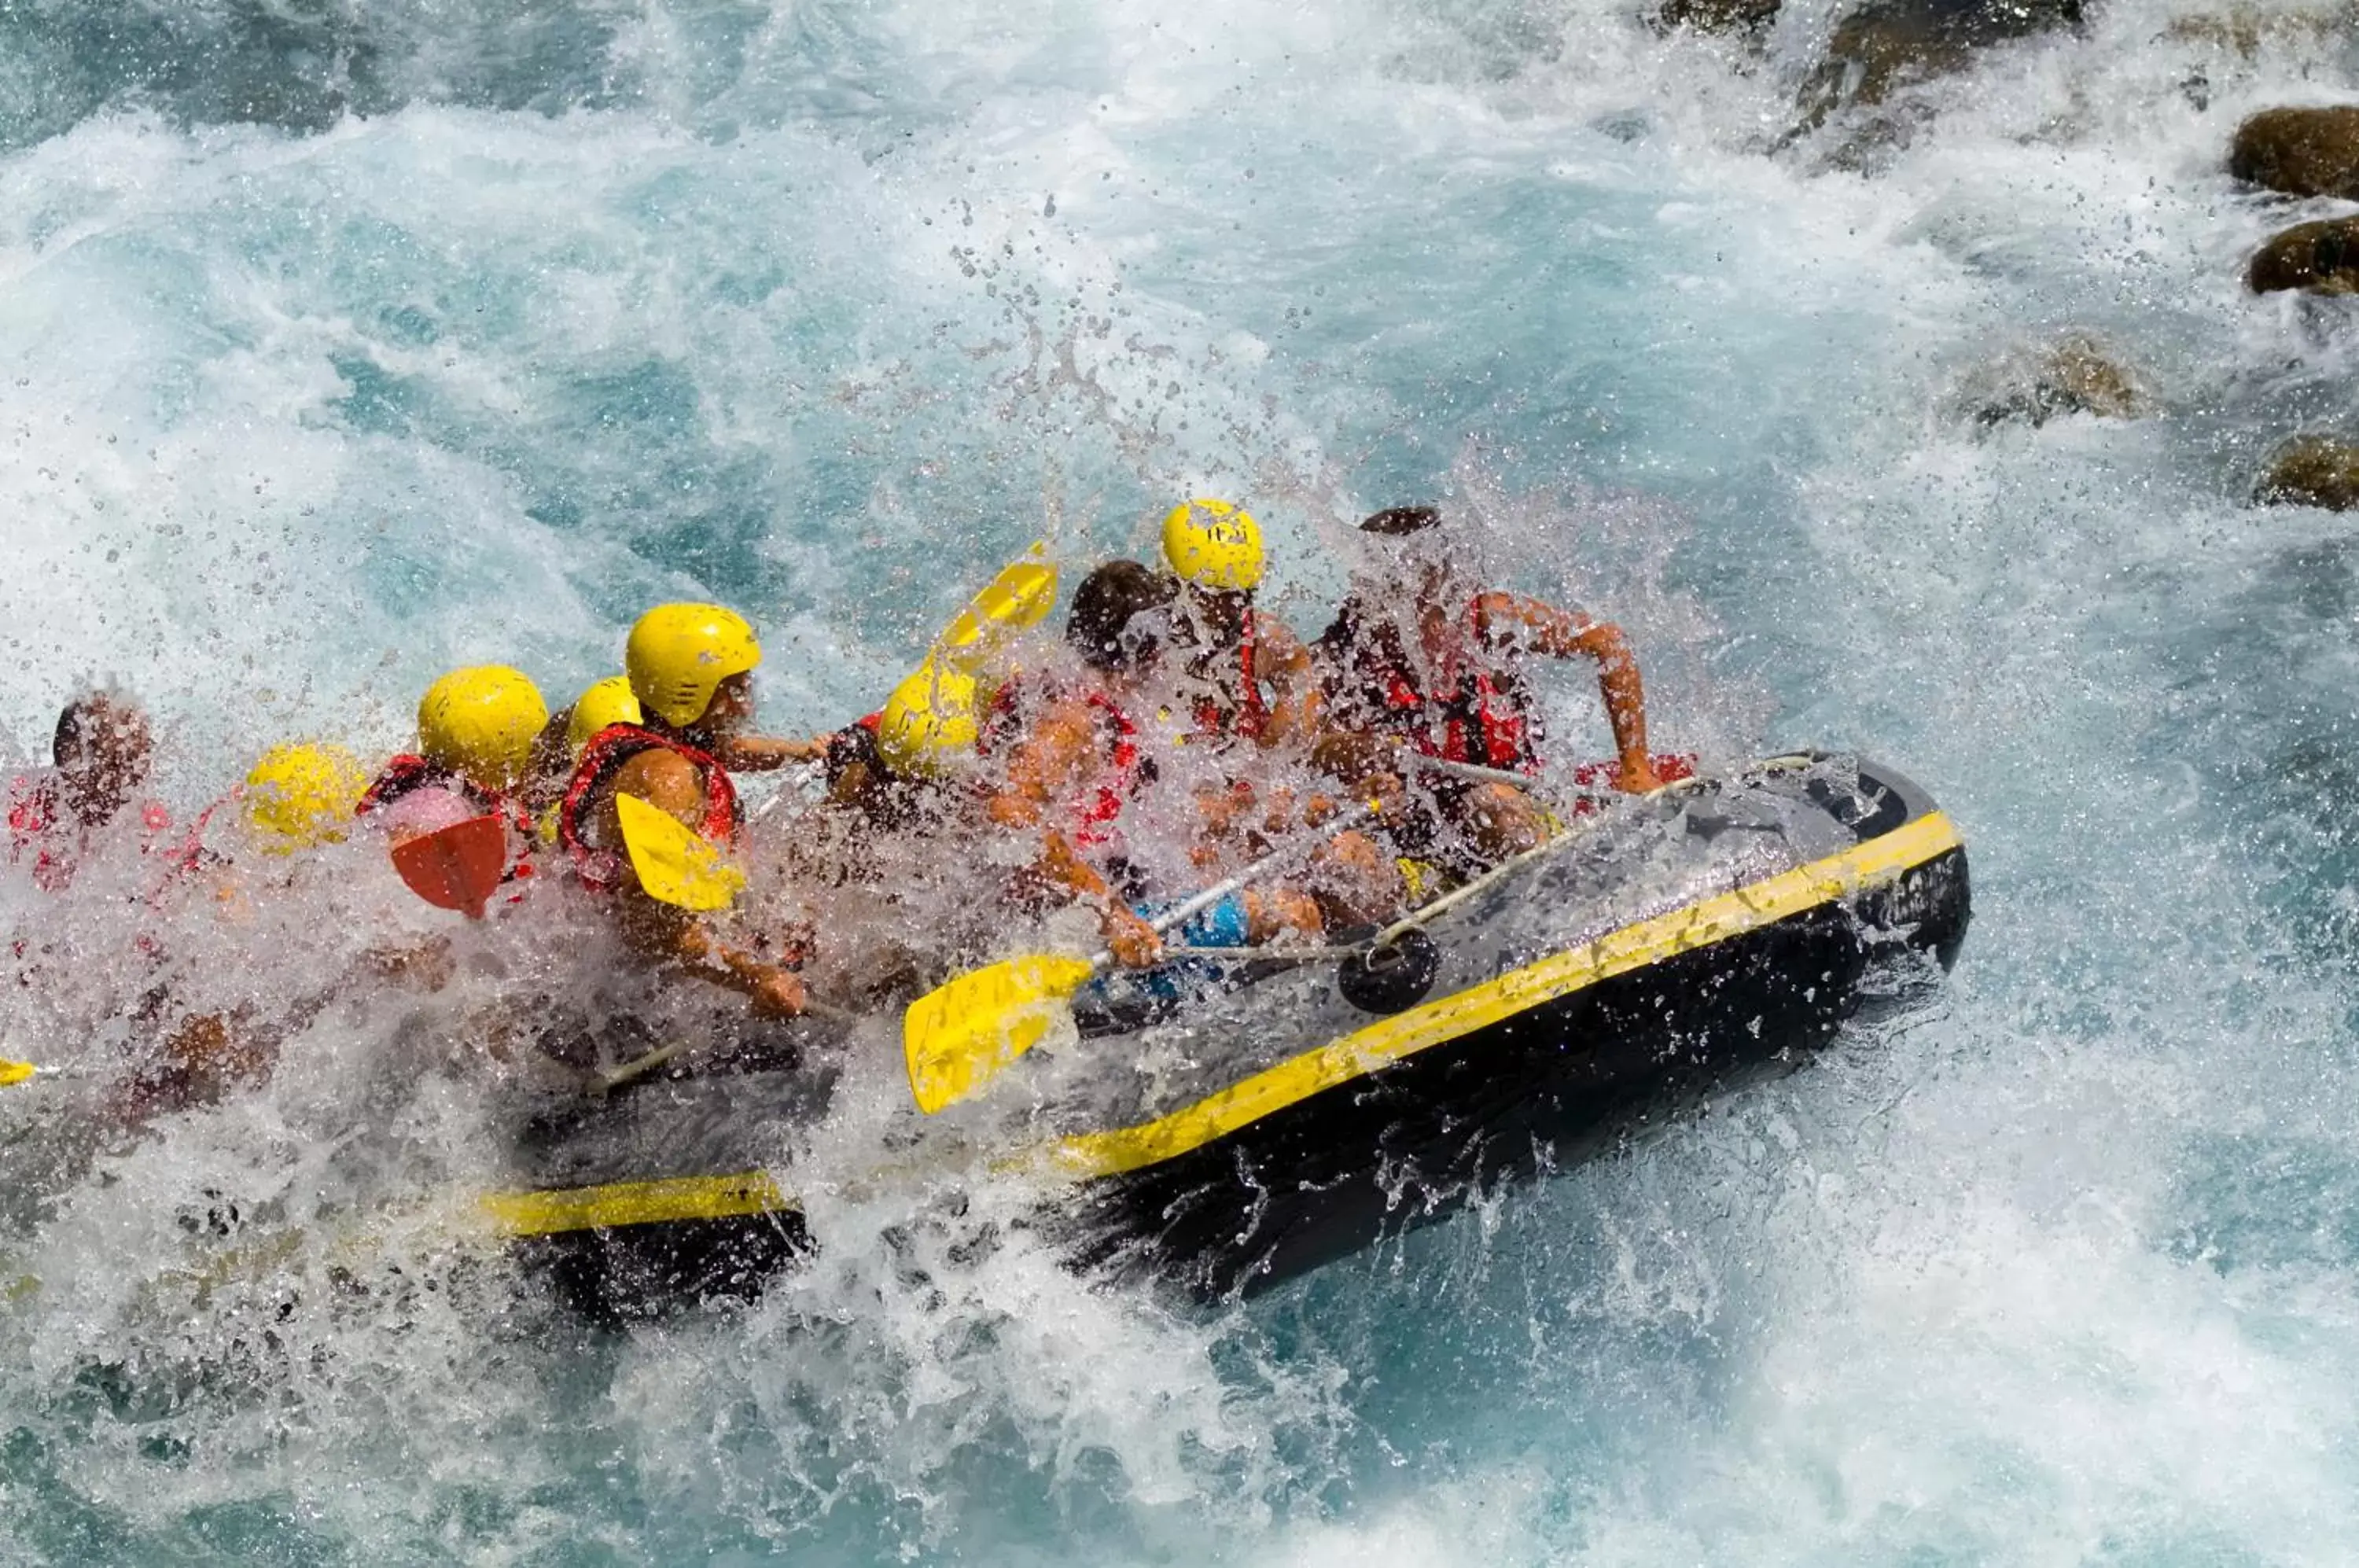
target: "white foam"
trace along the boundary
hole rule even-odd
[[[1973,842],[1982,913],[1938,1024],[1853,1037],[1833,1061],[1615,1160],[1246,1307],[1196,1316],[1068,1277],[1034,1236],[976,1247],[1027,1194],[984,1182],[968,1218],[908,1221],[912,1193],[857,1185],[894,1085],[887,1045],[796,1160],[831,1251],[748,1320],[641,1334],[602,1362],[484,1290],[339,1297],[309,1226],[333,1226],[355,1177],[324,1162],[347,1087],[405,1062],[398,1003],[321,1025],[271,1092],[110,1156],[12,1256],[45,1290],[1,1328],[0,1419],[44,1432],[51,1479],[167,1546],[196,1510],[291,1497],[307,1528],[383,1552],[524,1561],[551,1538],[757,1552],[1331,1563],[2332,1560],[2346,1538],[2354,1304],[2331,1211],[2234,1212],[2211,1188],[2235,1139],[2351,1165],[2342,982],[2283,921],[2277,775],[2315,709],[2348,709],[2341,623],[2283,605],[2338,583],[2321,518],[2243,507],[2256,453],[2348,369],[2339,304],[2246,299],[2240,262],[2270,225],[2314,212],[2236,192],[2219,167],[2238,114],[2319,91],[2298,48],[2234,53],[2163,36],[2180,5],[2119,0],[2079,39],[2033,40],[1926,94],[1940,113],[1871,177],[1821,166],[1824,142],[1767,155],[1833,8],[1791,7],[1767,49],[1646,33],[1616,5],[1403,16],[1382,6],[776,8],[717,55],[707,16],[655,7],[621,29],[613,101],[552,116],[430,101],[306,137],[116,112],[0,160],[0,713],[27,753],[74,681],[125,677],[166,716],[174,798],[208,800],[261,743],[320,727],[390,747],[424,679],[461,659],[517,659],[560,693],[608,670],[628,611],[660,593],[756,595],[774,651],[765,703],[813,727],[862,713],[980,576],[1044,528],[1072,556],[1146,546],[1157,501],[1198,487],[1254,497],[1306,623],[1341,574],[1332,546],[1358,511],[1446,488],[1509,545],[1505,569],[1630,624],[1647,653],[1660,738],[1727,756],[1763,742],[1867,746],[1937,789]],[[2158,388],[2160,419],[1973,430],[1955,400],[1978,365],[2072,327],[2099,330]],[[295,1255],[218,1298],[149,1284],[212,1189],[259,1197]],[[382,1107],[403,1180],[479,1178],[499,1159],[465,1092],[429,1073]],[[130,1352],[149,1393],[190,1363],[245,1367],[264,1332],[282,1343],[245,1382],[136,1419],[74,1415],[81,1371]],[[96,1060],[137,973],[115,964],[41,1005],[31,1049]],[[2257,1262],[2176,1236],[2287,1229]],[[180,931],[227,992],[251,950]],[[356,942],[272,929],[310,963],[350,962]],[[440,1279],[444,1244],[411,1237],[394,1255]],[[93,945],[120,937],[110,917],[49,914]]]

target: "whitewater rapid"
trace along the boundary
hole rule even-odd
[[[417,1238],[393,1249],[432,1284],[344,1299],[328,1292],[355,1106],[423,1169],[489,1169],[493,1137],[462,1088],[406,1071],[394,1005],[333,1014],[266,1092],[110,1152],[0,1236],[0,1563],[2332,1563],[2359,1531],[2359,1084],[2351,1047],[2354,550],[2333,516],[2250,505],[2252,474],[2281,436],[2352,418],[2350,303],[2243,293],[2241,258],[2292,209],[2235,188],[2221,165],[2243,114],[2349,92],[2343,35],[2267,31],[2251,57],[2180,28],[2194,0],[2093,5],[2085,31],[2001,49],[1927,95],[1935,112],[1862,172],[1823,141],[1776,147],[1834,13],[1789,5],[1760,47],[1653,32],[1618,5],[1129,4],[126,5],[104,27],[71,0],[0,13],[0,728],[34,758],[60,702],[92,676],[122,681],[158,711],[173,805],[201,805],[273,740],[321,731],[389,751],[435,672],[497,657],[565,693],[610,670],[622,626],[658,597],[712,594],[762,622],[764,712],[784,730],[828,728],[871,707],[961,597],[1037,536],[1071,562],[1140,548],[1172,495],[1248,497],[1272,536],[1277,605],[1314,631],[1343,579],[1343,532],[1373,507],[1440,496],[1464,509],[1505,574],[1622,621],[1645,659],[1658,740],[1722,759],[1800,744],[1869,749],[1934,789],[1973,845],[1977,921],[1940,1003],[1614,1158],[1515,1192],[1246,1305],[1201,1311],[1079,1281],[1019,1235],[988,1249],[853,1181],[894,1087],[876,1071],[798,1154],[815,1232],[846,1238],[749,1314],[598,1337]],[[1993,362],[2075,331],[2097,333],[2150,387],[2151,418],[1977,425],[1969,389]],[[253,1282],[151,1289],[150,1272],[230,1192],[294,1249]],[[73,1059],[103,1040],[109,992],[11,1015],[8,1053]],[[0,1173],[22,1179],[45,1086],[0,1102]],[[286,969],[350,962],[333,932],[289,920]],[[1594,743],[1603,726],[1567,681],[1562,729]]]

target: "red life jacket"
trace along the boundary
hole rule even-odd
[[[440,788],[460,795],[479,813],[500,814],[515,831],[516,855],[501,878],[504,883],[527,878],[534,875],[533,847],[538,832],[533,812],[516,794],[488,794],[457,771],[440,767],[414,754],[398,754],[391,757],[355,806],[355,816],[366,817],[424,788]]]
[[[1538,768],[1537,726],[1526,710],[1511,679],[1462,652],[1447,662],[1456,672],[1455,686],[1440,699],[1418,687],[1394,637],[1386,635],[1382,660],[1371,673],[1363,698],[1377,712],[1371,714],[1422,755],[1451,761],[1530,772]],[[1480,596],[1469,602],[1467,631],[1470,648],[1480,648]]]
[[[21,859],[28,849],[35,854],[32,879],[44,892],[63,892],[71,884],[77,869],[81,833],[77,828],[74,845],[54,836],[66,822],[61,814],[55,779],[17,779],[5,811],[13,859]],[[140,822],[146,835],[140,853],[168,861],[167,876],[195,869],[205,855],[199,841],[212,810],[208,808],[181,844],[167,844],[161,836],[171,832],[174,821],[165,806],[150,800],[140,806]]]
[[[12,791],[7,811],[7,824],[12,837],[12,857],[20,859],[29,848],[37,853],[32,876],[35,885],[49,892],[60,892],[71,881],[72,863],[43,842],[57,824],[59,810],[55,782],[20,779]]]
[[[1138,725],[1117,702],[1102,691],[1093,688],[1083,699],[1098,716],[1103,763],[1097,786],[1068,804],[1069,841],[1077,848],[1099,847],[1113,842],[1114,826],[1125,807],[1146,782],[1147,771],[1138,741]]]
[[[1617,761],[1601,760],[1579,765],[1571,770],[1571,782],[1585,790],[1598,791],[1620,789],[1620,766]],[[1659,783],[1668,784],[1695,777],[1698,754],[1657,754],[1650,756],[1649,763]],[[1572,812],[1577,817],[1592,816],[1602,809],[1596,794],[1585,794],[1572,802]]]
[[[391,757],[355,806],[355,816],[368,816],[424,788],[441,788],[462,796],[481,813],[507,810],[506,800],[488,797],[459,772],[437,766],[419,755],[398,754]]]
[[[607,891],[618,885],[623,859],[621,850],[592,845],[582,832],[582,811],[590,796],[607,783],[630,758],[652,749],[670,750],[698,768],[703,779],[708,809],[698,831],[708,840],[723,844],[734,841],[742,821],[742,811],[730,776],[716,757],[698,748],[636,725],[617,723],[598,733],[584,746],[559,811],[559,841],[569,852],[583,885],[596,891]]]
[[[202,808],[187,832],[177,842],[167,844],[158,840],[148,845],[147,852],[165,862],[165,874],[151,897],[158,896],[175,878],[192,874],[221,858],[204,846],[203,838],[215,813],[225,804],[241,798],[241,790],[234,790]],[[145,825],[154,833],[168,833],[171,827],[170,818],[161,806],[151,802],[143,811]]]
[[[1204,737],[1259,738],[1268,724],[1269,713],[1256,672],[1257,613],[1245,610],[1238,651],[1240,664],[1234,707],[1211,693],[1196,702],[1193,712],[1196,734]]]
[[[1153,775],[1138,743],[1139,726],[1113,698],[1093,684],[1082,698],[1097,717],[1101,748],[1095,781],[1051,811],[1052,823],[1077,850],[1103,846],[1114,841],[1114,827],[1127,804]],[[1019,734],[1017,681],[1010,679],[995,691],[978,727],[977,750],[987,757],[997,739],[1015,739]],[[1063,691],[1044,692],[1047,702],[1061,699]]]

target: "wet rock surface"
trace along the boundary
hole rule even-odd
[[[2208,45],[2250,60],[2266,49],[2313,49],[2348,36],[2359,23],[2359,5],[2346,4],[2309,9],[2287,9],[2238,3],[2217,12],[2190,14],[2171,19],[2161,37],[2175,42]]]
[[[1680,29],[1715,34],[1756,32],[1767,28],[1778,16],[1781,0],[1665,0],[1655,15],[1655,25],[1661,30]]]
[[[2251,115],[2236,129],[2228,167],[2235,179],[2291,195],[2359,200],[2359,105],[2274,108]]]
[[[2007,356],[1967,381],[1964,397],[1973,422],[1985,428],[2017,422],[2038,426],[2054,418],[2077,415],[2122,419],[2143,418],[2155,411],[2155,401],[2140,377],[2124,365],[2114,351],[2092,334],[2075,332],[2049,346]]]
[[[2305,506],[2338,510],[2359,509],[2359,443],[2315,434],[2298,437],[2277,449],[2256,489],[2256,499],[2267,504]]]
[[[1878,106],[1901,87],[1956,71],[1970,63],[1980,50],[1998,43],[2079,27],[2083,14],[2081,0],[1871,0],[1837,25],[1823,60],[1804,83],[1799,100],[1802,129],[1812,129],[1841,109]]]
[[[2359,219],[2346,218],[2299,223],[2271,237],[2252,256],[2247,267],[2247,285],[2256,294],[2295,289],[2333,295],[2359,292]]]

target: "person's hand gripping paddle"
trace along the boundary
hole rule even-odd
[[[919,1109],[929,1116],[974,1094],[1040,1040],[1067,1008],[1071,997],[1113,963],[1110,953],[1085,959],[1065,954],[1032,954],[1012,958],[955,977],[910,1005],[904,1016],[904,1049],[913,1097]],[[1176,928],[1294,857],[1371,815],[1375,807],[1364,803],[1340,813],[1292,843],[1162,914],[1149,923],[1158,934]]]
[[[744,871],[724,860],[719,848],[666,812],[637,797],[624,793],[615,798],[626,849],[643,890],[652,898],[693,912],[713,912],[730,908],[747,884]],[[617,1086],[671,1061],[686,1047],[678,1043],[662,1048],[607,1079],[606,1087]],[[853,1020],[847,1012],[806,996],[801,1007],[804,1016],[843,1024]]]

